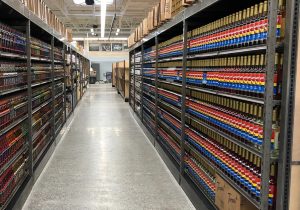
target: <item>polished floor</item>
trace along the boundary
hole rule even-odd
[[[136,210],[145,209],[182,210],[195,209],[170,173],[158,155],[153,147],[137,124],[129,111],[129,103],[124,103],[122,99],[110,85],[95,85],[90,88],[79,105],[70,126],[34,187],[24,206],[24,210],[72,210],[117,209]]]

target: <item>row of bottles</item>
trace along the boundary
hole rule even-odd
[[[233,112],[223,108],[206,103],[189,99],[188,99],[186,103],[187,108],[187,112],[197,117],[201,121],[206,124],[211,126],[218,130],[219,130],[238,140],[247,144],[253,145],[260,150],[263,142],[263,125],[256,121],[254,121],[242,115],[237,112]],[[273,127],[272,139],[271,140],[273,150],[277,150],[278,148],[279,127]]]
[[[207,165],[204,161],[198,160],[191,156],[186,156],[184,159],[185,163],[185,167],[188,173],[193,176],[196,180],[206,192],[206,193],[213,201],[215,200],[216,182],[214,174],[214,172],[210,171],[210,166]]]
[[[177,142],[175,142],[172,138],[166,131],[159,127],[158,130],[158,134],[161,140],[163,140],[163,144],[164,144],[175,159],[178,163],[180,162],[181,152],[180,146],[179,146]]]
[[[164,90],[162,89],[158,89],[158,97],[163,100],[175,106],[180,107],[181,107],[181,96],[176,94],[169,91]]]
[[[196,60],[188,61],[187,66],[192,69],[196,68],[203,71],[221,71],[228,72],[226,71],[243,72],[264,72],[265,70],[266,63],[265,54],[257,54],[255,55],[233,56],[229,57],[217,58],[210,59]],[[276,64],[282,65],[283,61],[283,57],[278,54],[276,54]]]
[[[190,96],[203,102],[222,107],[227,110],[230,111],[238,113],[241,115],[246,116],[244,117],[259,122],[257,123],[262,123],[263,121],[263,105],[255,103],[227,97],[223,96],[214,95],[209,93],[205,93],[196,91],[192,91]],[[277,123],[278,121],[279,115],[279,111],[280,111],[278,106],[276,106],[273,110],[273,115],[272,119],[273,123]]]
[[[266,43],[267,38],[268,24],[268,2],[264,1],[259,4],[255,4],[249,8],[242,10],[220,19],[201,27],[194,30],[189,33],[189,36],[191,39],[189,43],[189,52],[193,53],[209,51],[214,50],[219,50],[231,48],[235,48],[244,46],[248,46]],[[284,23],[284,15],[283,17],[284,9],[284,4],[283,0],[278,0],[279,4],[278,8],[277,29],[276,35],[279,40],[283,39],[284,33],[283,27]]]
[[[164,108],[159,107],[158,110],[158,117],[162,120],[169,126],[179,135],[181,135],[181,121],[176,118],[163,109]]]
[[[237,184],[247,192],[255,199],[258,201],[260,200],[261,180],[261,158],[227,140],[222,139],[218,140],[208,138],[193,130],[189,128],[186,131],[187,137],[187,141],[197,149],[201,155],[210,161],[214,166],[218,168]],[[273,199],[275,196],[275,165],[272,165],[272,172],[270,175],[270,181],[269,204],[273,206]],[[207,130],[211,132],[211,130]]]
[[[26,39],[25,34],[21,33],[14,29],[4,24],[0,23],[0,52],[5,52],[23,55],[26,54]]]

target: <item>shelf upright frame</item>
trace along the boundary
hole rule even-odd
[[[157,34],[155,37],[155,69],[155,136],[154,147],[156,144],[157,139],[158,141],[158,47],[159,43],[158,36]]]
[[[82,100],[83,94],[83,72],[82,59],[79,59],[79,63],[80,77],[80,97]]]
[[[185,146],[185,140],[186,116],[186,81],[187,61],[187,56],[188,50],[187,52],[188,35],[187,37],[188,29],[188,23],[186,19],[184,19],[183,22],[183,51],[182,70],[182,94],[181,117],[181,153],[180,168],[180,172],[179,183],[181,183],[181,180],[184,174],[184,163],[185,149],[184,144]]]
[[[279,145],[280,150],[278,163],[277,186],[276,210],[289,210],[289,199],[290,193],[289,189],[291,186],[290,180],[291,172],[291,166],[293,163],[291,158],[293,135],[294,121],[295,101],[296,75],[297,69],[298,43],[297,39],[299,35],[298,27],[299,28],[298,22],[299,18],[299,4],[297,0],[286,1],[286,24],[284,46],[284,55],[283,68],[285,72],[285,76],[283,77],[282,88],[281,118],[280,118],[283,123],[281,125]]]
[[[72,112],[74,112],[74,93],[73,95],[74,91],[74,82],[73,75],[74,77],[73,70],[74,70],[73,67],[73,58],[72,54],[73,52],[71,46],[70,49],[70,64],[71,68],[70,68],[71,84],[71,100]]]
[[[141,121],[143,122],[144,115],[143,112],[144,101],[143,98],[144,93],[143,89],[144,79],[143,75],[144,69],[143,71],[144,66],[143,68],[144,64],[144,44],[142,44],[141,47],[141,57],[142,55],[141,60],[142,60],[141,65],[141,84],[140,88],[141,92]]]
[[[263,133],[264,139],[263,137],[262,157],[262,161],[261,168],[263,169],[261,173],[261,195],[260,210],[268,210],[269,206],[269,201],[268,203],[269,195],[269,185],[270,175],[271,153],[271,146],[272,128],[273,100],[274,79],[275,65],[275,57],[277,40],[276,36],[277,24],[278,1],[268,0],[268,7],[269,9],[268,14],[268,18],[269,22],[268,29],[267,46],[266,57],[267,61],[266,66],[266,82],[264,98],[264,114],[263,116],[264,120]]]
[[[132,72],[131,74],[132,65],[131,62],[132,52],[129,52],[129,103],[131,107],[133,106],[131,102],[132,96],[131,91],[133,87],[132,86],[131,82],[132,74],[131,76]],[[114,76],[112,73],[112,83],[113,85],[113,80]],[[112,66],[113,68],[113,63]]]
[[[64,75],[63,79],[64,87],[64,124],[66,123],[67,119],[67,106],[66,99],[67,101],[66,88],[67,84],[66,83],[66,46],[67,45],[63,44],[63,61]]]
[[[54,36],[51,36],[51,57],[50,55],[51,63],[51,74],[52,96],[52,123],[51,121],[52,129],[52,134],[53,140],[55,137],[55,110],[55,88],[54,71]]]
[[[134,79],[133,84],[133,97],[134,101],[133,108],[134,112],[136,112],[136,87],[135,89],[136,85],[135,87],[136,83],[135,70],[135,62],[136,64],[135,60],[135,56],[136,50],[134,50],[133,53],[134,62],[133,75],[133,81]]]
[[[32,21],[28,20],[26,22],[26,46],[27,66],[27,84],[28,104],[28,133],[29,153],[29,175],[32,177],[34,175],[33,170],[33,152],[32,154],[33,148],[32,129],[32,82],[31,62],[31,41],[30,36],[31,38],[30,30],[31,26],[31,22]]]
[[[76,98],[76,100],[74,104],[74,110],[76,108],[78,100],[77,95],[77,90],[78,86],[77,88],[78,83],[77,80],[78,80],[77,75],[77,54],[75,51],[75,72],[76,80],[76,84],[73,85],[76,86],[76,90],[75,88],[73,91],[74,98]]]

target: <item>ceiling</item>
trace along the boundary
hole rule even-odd
[[[131,33],[141,22],[145,18],[152,7],[157,4],[160,0],[114,0],[114,3],[110,5],[107,5],[107,12],[106,23],[105,38],[109,37],[111,26],[112,30],[111,37],[114,38],[121,38],[128,37]],[[68,28],[72,29],[73,35],[74,38],[83,37],[87,37],[87,32],[89,37],[93,37],[91,34],[91,28],[95,25],[99,25],[95,32],[100,38],[100,5],[93,6],[81,5],[77,5],[71,0],[44,0],[48,6],[65,25]],[[117,28],[121,28],[118,36],[116,36],[116,32]],[[113,20],[116,13],[116,17],[112,28],[112,25]]]

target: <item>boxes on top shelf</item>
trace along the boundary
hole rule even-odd
[[[171,19],[174,16],[184,9],[184,7],[191,5],[197,1],[194,0],[161,0],[160,2],[149,11],[148,15],[141,23],[136,29],[134,33],[128,38],[128,45],[129,47],[133,46],[136,42],[140,41],[142,38],[146,36],[152,31],[161,25],[166,21]]]

